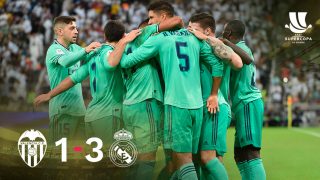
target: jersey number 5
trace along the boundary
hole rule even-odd
[[[186,54],[182,54],[181,52],[181,48],[186,47],[187,47],[187,43],[185,42],[176,42],[176,48],[177,56],[180,60],[180,64],[179,65],[180,71],[188,71],[190,67],[189,60],[189,56]],[[182,62],[183,61],[185,62]]]

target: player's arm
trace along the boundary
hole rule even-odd
[[[90,58],[92,58],[97,55],[96,52],[97,51],[92,51],[88,53],[87,53],[84,59],[83,63],[86,63],[92,59]]]
[[[213,83],[210,96],[209,97],[207,100],[207,107],[209,112],[212,113],[217,113],[215,112],[219,111],[218,100],[218,91],[220,86],[222,74],[223,74],[223,63],[213,54],[212,53],[211,48],[207,43],[203,42],[202,41],[202,45],[200,49],[200,60],[205,62],[211,66],[212,72],[211,72],[213,80]]]
[[[214,50],[214,53],[220,58],[224,60],[226,60],[227,63],[230,64],[233,69],[241,69],[243,65],[242,61],[239,55],[232,50],[232,48],[231,48],[226,45],[220,40],[217,38],[208,36],[206,40],[207,43],[211,45],[211,46]]]
[[[120,63],[122,68],[129,68],[139,63],[150,59],[158,54],[158,51],[160,43],[157,36],[152,36],[144,43],[137,49],[133,52],[128,55],[124,55]]]
[[[35,107],[39,106],[42,103],[47,102],[56,96],[66,91],[72,87],[76,84],[82,82],[87,76],[88,78],[89,73],[88,69],[87,64],[84,65],[80,67],[82,68],[79,69],[71,75],[62,81],[60,84],[50,91],[48,93],[40,95],[39,96],[35,98],[33,103]]]
[[[101,46],[102,45],[98,42],[92,42],[91,44],[84,48],[83,48],[76,52],[72,52],[67,54],[61,54],[57,56],[53,57],[53,62],[57,62],[59,64],[64,67],[69,67],[73,65],[79,61],[86,58],[87,53],[89,53],[95,49]]]
[[[109,66],[114,67],[116,67],[119,63],[123,54],[124,51],[127,44],[135,39],[141,32],[138,28],[137,30],[133,30],[119,41],[116,45],[113,51],[107,56],[105,56],[105,61],[108,61]]]
[[[218,110],[219,112],[218,95],[218,91],[220,87],[221,81],[221,77],[213,77],[213,82],[210,95],[207,100],[207,106],[208,110],[210,113],[214,113],[215,114]]]
[[[232,48],[235,53],[239,55],[243,63],[247,65],[251,64],[253,61],[253,59],[243,50],[239,47],[237,46],[233,43],[226,39],[222,38],[220,40],[226,45]]]
[[[241,69],[243,65],[240,56],[234,52],[231,48],[226,45],[220,40],[217,38],[210,36],[208,36],[197,30],[190,28],[187,29],[192,33],[198,38],[202,40],[204,40],[214,49],[214,53],[220,58],[227,61],[231,66],[234,69]]]
[[[173,29],[178,28],[182,28],[184,25],[183,20],[178,16],[174,16],[174,17],[167,19],[159,24],[159,32],[160,32]]]
[[[137,36],[136,45],[139,46],[145,42],[149,37],[156,33],[173,29],[183,27],[183,22],[181,18],[177,16],[174,16],[174,17],[167,19],[159,24],[157,24],[149,25],[141,29],[141,36],[140,34],[138,38]]]
[[[52,90],[45,94],[42,94],[35,98],[33,103],[35,107],[39,106],[42,103],[46,102],[50,100],[54,97],[69,89],[75,85],[72,81],[70,77],[68,77],[62,81],[59,85]]]

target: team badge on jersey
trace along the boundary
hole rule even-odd
[[[18,141],[18,148],[20,155],[25,163],[30,167],[35,167],[40,163],[44,156],[46,151],[47,145],[46,139],[40,131],[31,129],[30,131],[26,130],[20,137]]]
[[[108,52],[107,50],[106,56],[109,57],[109,56],[113,50],[109,50]]]
[[[134,164],[135,160],[136,162],[138,152],[136,146],[129,140],[133,139],[133,137],[132,133],[123,129],[114,134],[114,139],[116,139],[116,140],[111,146],[109,150],[109,156],[111,160],[116,166],[121,167],[128,167]]]
[[[61,50],[61,49],[57,49],[56,52],[56,54],[61,55],[65,53]]]

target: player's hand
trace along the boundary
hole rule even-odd
[[[38,107],[41,103],[48,102],[51,98],[49,94],[41,94],[43,95],[39,95],[39,96],[35,98],[33,103],[34,107]]]
[[[137,30],[132,30],[131,32],[126,35],[125,36],[123,39],[125,43],[128,43],[132,41],[138,36],[141,34],[141,29],[135,29]]]
[[[209,37],[208,36],[201,32],[197,30],[192,27],[188,27],[189,32],[190,32],[195,35],[198,39],[205,40]]]
[[[102,45],[98,42],[93,42],[86,47],[85,48],[86,53],[88,53],[96,49],[97,48],[98,48]]]
[[[210,95],[208,99],[207,100],[207,106],[208,110],[212,115],[212,113],[216,114],[214,113],[219,112],[218,98],[217,95]]]
[[[226,39],[222,37],[217,38],[226,45],[228,45],[229,41]]]
[[[178,24],[176,25],[180,28],[184,27],[184,23],[181,17],[179,16],[175,16],[171,18],[172,21],[176,24]]]
[[[213,37],[209,37],[205,40],[213,47],[219,47],[224,45],[224,44],[220,39]]]

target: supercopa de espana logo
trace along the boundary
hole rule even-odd
[[[296,44],[301,43],[305,43],[305,41],[312,41],[312,38],[307,36],[303,35],[307,30],[312,28],[312,26],[311,24],[307,25],[306,20],[306,18],[307,12],[289,12],[290,25],[286,24],[285,27],[285,28],[289,29],[294,35],[290,37],[285,37],[285,41],[288,41]]]

